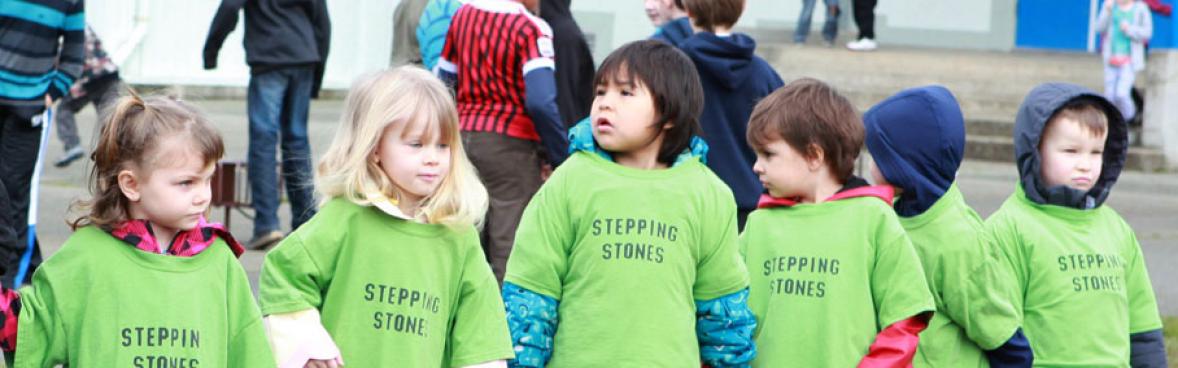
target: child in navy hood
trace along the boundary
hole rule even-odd
[[[1015,191],[985,223],[1000,260],[1008,267],[1016,282],[1009,296],[1024,318],[1022,326],[1035,352],[1036,363],[1046,366],[1082,365],[1095,366],[1167,367],[1161,320],[1141,249],[1130,225],[1105,203],[1124,165],[1128,152],[1127,124],[1115,106],[1095,92],[1073,84],[1048,83],[1036,87],[1026,96],[1015,121],[1014,142],[1020,181]]]
[[[952,365],[962,367],[1030,367],[1033,353],[1019,327],[1019,316],[1012,304],[1000,296],[1011,277],[995,262],[976,262],[987,255],[988,245],[980,217],[968,205],[954,181],[963,158],[965,143],[964,119],[957,101],[950,91],[941,86],[927,86],[905,90],[879,103],[864,114],[865,142],[875,163],[872,173],[877,184],[891,184],[900,195],[893,206],[918,253],[937,306],[937,312],[923,333],[914,363],[916,367]]]
[[[698,32],[682,42],[678,47],[695,62],[705,94],[704,108],[700,121],[710,148],[707,164],[733,191],[738,207],[738,222],[742,228],[747,214],[756,208],[758,198],[763,191],[759,180],[751,169],[756,157],[745,139],[748,120],[756,103],[785,83],[766,61],[754,54],[756,43],[748,34],[730,33],[730,28],[737,22],[743,10],[744,0],[685,0],[684,4]]]

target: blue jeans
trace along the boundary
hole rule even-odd
[[[308,112],[314,75],[313,66],[297,66],[274,69],[251,75],[248,90],[249,142],[248,167],[248,177],[252,194],[252,204],[255,210],[254,237],[279,229],[277,210],[279,203],[279,191],[276,148],[281,143],[282,162],[281,169],[292,211],[291,231],[305,222],[315,214],[310,147],[307,134]]]
[[[811,22],[811,17],[817,0],[802,0],[803,6],[797,24],[794,37],[794,41],[798,43],[804,43],[809,33]],[[830,7],[834,6],[837,7],[839,0],[823,0],[827,10],[827,14],[822,31],[824,40],[828,42],[834,42],[837,35],[838,25],[838,11]]]

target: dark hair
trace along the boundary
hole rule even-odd
[[[731,27],[736,24],[743,12],[745,5],[745,0],[682,0],[685,9],[689,15],[691,20],[694,25],[710,32],[714,32],[715,27]]]
[[[1062,119],[1069,119],[1074,121],[1094,136],[1098,136],[1104,134],[1108,128],[1108,117],[1105,111],[1099,103],[1091,98],[1078,98],[1068,102],[1062,107],[1048,120],[1044,130],[1049,126]]]
[[[683,0],[674,0],[674,2],[673,2],[675,7],[681,10],[685,10],[684,3],[683,5]]]
[[[650,92],[657,118],[653,123],[657,128],[671,122],[672,126],[666,133],[658,154],[658,161],[669,165],[673,163],[679,154],[689,147],[692,137],[700,135],[702,131],[698,120],[703,108],[704,99],[702,87],[695,67],[690,58],[674,47],[659,41],[644,40],[627,43],[610,54],[602,63],[594,79],[594,86],[602,86],[609,83],[642,85]]]
[[[750,118],[747,134],[748,141],[754,149],[763,150],[765,146],[775,140],[781,139],[805,157],[811,159],[817,156],[816,148],[820,148],[824,153],[825,162],[837,179],[844,183],[851,176],[855,161],[859,154],[864,140],[864,129],[859,117],[851,103],[834,89],[821,81],[809,78],[802,78],[778,89],[760,101],[755,107]]]
[[[74,220],[70,224],[73,229],[88,225],[111,226],[130,219],[128,199],[123,195],[118,182],[118,173],[133,168],[143,169],[145,177],[149,176],[152,167],[169,158],[159,155],[159,145],[164,139],[180,135],[188,138],[196,152],[200,154],[206,165],[213,164],[223,156],[224,149],[221,136],[205,116],[194,107],[171,97],[155,97],[141,98],[132,90],[128,90],[129,96],[121,98],[101,129],[97,146],[91,156],[93,163],[90,182],[91,200],[74,202],[73,207],[77,209],[88,209],[89,213]]]

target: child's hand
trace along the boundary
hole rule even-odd
[[[1119,25],[1122,32],[1127,32],[1129,25],[1127,22],[1123,21]]]
[[[337,359],[320,360],[316,359],[311,359],[305,364],[304,368],[338,368],[343,366],[341,362]]]

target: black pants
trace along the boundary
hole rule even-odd
[[[875,39],[874,24],[875,17],[874,10],[878,0],[853,0],[853,12],[854,20],[859,30],[859,39],[867,38],[871,39]]]
[[[4,107],[0,107],[0,267],[4,267],[1,281],[5,287],[17,287],[13,283],[19,267],[20,260],[27,247],[28,226],[27,222],[30,200],[30,187],[33,172],[40,146],[41,133],[43,125],[33,127],[28,119],[21,117]],[[32,273],[41,260],[39,244],[34,243],[33,258],[26,273],[25,282],[29,280]]]

